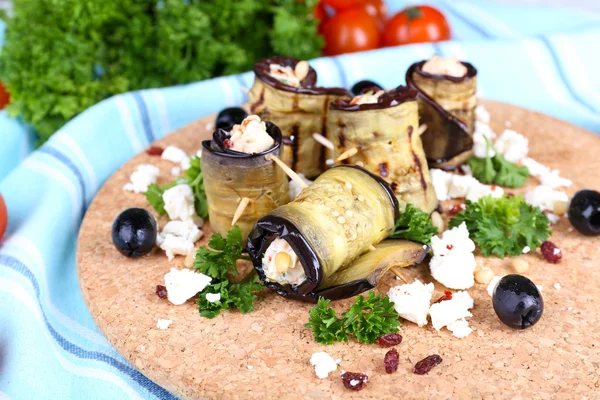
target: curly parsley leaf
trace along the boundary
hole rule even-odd
[[[205,191],[202,171],[199,157],[195,156],[190,159],[190,166],[184,173],[183,179],[191,188],[194,195],[196,212],[198,216],[204,219],[208,217],[208,204]]]
[[[449,227],[455,227],[465,222],[471,237],[480,248],[483,255],[487,257],[493,254],[503,258],[507,256],[518,256],[526,246],[533,250],[539,247],[541,243],[549,238],[551,233],[547,217],[537,208],[525,203],[522,196],[493,198],[487,195],[476,202],[466,201],[467,208],[459,212],[450,220]]]
[[[438,233],[438,229],[432,225],[430,216],[425,212],[409,203],[398,219],[390,236],[390,238],[398,238],[415,241],[425,244],[430,243],[432,237]]]
[[[492,157],[490,156],[493,146],[486,136],[487,148],[488,148],[487,157],[483,158],[471,157],[468,162],[474,177],[482,183],[491,184],[496,184],[502,186],[514,188],[524,186],[529,174],[528,168],[524,166],[518,166],[504,158],[501,154],[497,153]]]
[[[348,336],[345,331],[343,319],[338,318],[335,311],[329,305],[331,301],[320,297],[317,305],[312,308],[309,313],[309,320],[305,327],[313,329],[314,338],[316,342],[326,344],[332,344],[336,341],[348,341]]]

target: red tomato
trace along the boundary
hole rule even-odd
[[[383,41],[385,46],[395,46],[410,43],[433,42],[441,41],[450,39],[451,34],[449,25],[444,15],[438,10],[429,6],[417,6],[407,8],[397,14],[387,22],[383,36]]]
[[[6,204],[1,194],[0,197],[0,240],[4,234],[6,230],[8,219],[8,214]]]
[[[4,109],[5,106],[8,105],[9,101],[9,94],[8,92],[3,85],[1,81],[0,83],[0,110]]]
[[[339,11],[351,8],[362,5],[363,4],[365,0],[322,0],[322,3],[333,8],[337,11]]]
[[[363,7],[368,13],[382,23],[386,22],[387,16],[387,6],[383,0],[364,0]]]
[[[380,48],[381,40],[379,28],[376,20],[365,11],[359,8],[345,10],[337,14],[328,21],[323,28],[323,34],[325,38],[325,46],[323,53],[328,56]]]

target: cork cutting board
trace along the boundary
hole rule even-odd
[[[150,379],[182,398],[296,399],[387,398],[471,399],[484,398],[600,398],[600,238],[586,238],[571,229],[566,217],[553,227],[552,239],[563,251],[563,261],[557,265],[546,263],[538,252],[523,256],[531,264],[527,276],[543,288],[545,311],[541,321],[528,331],[515,331],[506,327],[497,319],[484,285],[477,285],[469,290],[476,303],[470,323],[475,332],[461,341],[445,330],[438,333],[430,326],[421,328],[405,321],[400,329],[404,340],[397,348],[400,354],[400,365],[396,374],[386,375],[383,365],[384,348],[353,342],[325,346],[314,342],[311,331],[304,328],[311,305],[284,299],[267,290],[260,295],[256,311],[245,315],[232,310],[210,320],[200,317],[193,301],[177,307],[157,297],[155,289],[171,266],[183,266],[183,257],[169,263],[163,251],[156,249],[142,259],[127,259],[117,252],[111,241],[111,227],[114,219],[122,209],[135,206],[150,208],[142,195],[123,191],[122,187],[138,163],[153,163],[161,169],[160,183],[169,182],[172,163],[142,153],[130,160],[106,182],[90,206],[81,227],[77,251],[77,268],[83,297],[99,328],[121,354]],[[530,156],[542,163],[561,170],[561,174],[573,180],[574,186],[567,190],[570,195],[582,188],[600,188],[600,137],[556,119],[510,105],[484,101],[492,116],[492,129],[501,132],[507,124],[530,138]],[[369,374],[370,382],[362,392],[352,392],[344,388],[337,372],[322,380],[317,379],[309,362],[312,352],[324,351],[341,360],[340,369]],[[193,154],[211,133],[215,116],[208,116],[174,132],[158,142],[159,146],[176,145]],[[423,377],[410,372],[415,362],[433,353],[441,354],[444,362]],[[484,258],[477,256],[499,276],[511,272],[510,259]],[[407,276],[432,281],[424,265],[404,270]],[[399,283],[390,274],[377,289],[382,292]],[[165,331],[156,328],[156,321],[161,318],[173,320],[173,324]],[[347,309],[351,299],[334,304],[338,311]],[[207,226],[202,246],[211,233]],[[157,219],[161,228],[166,222],[165,217]],[[530,187],[537,184],[536,178],[530,178]],[[560,290],[553,288],[555,282],[563,286]]]

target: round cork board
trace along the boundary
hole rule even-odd
[[[600,390],[600,238],[584,237],[572,230],[566,217],[553,226],[552,240],[563,250],[563,260],[556,265],[545,262],[539,251],[524,256],[531,266],[526,275],[543,288],[545,311],[538,325],[524,331],[514,331],[503,325],[496,316],[484,284],[468,290],[476,302],[470,324],[475,331],[465,339],[457,339],[444,329],[438,333],[430,326],[421,328],[404,321],[400,332],[405,340],[397,347],[400,354],[399,370],[390,376],[384,372],[383,359],[386,349],[353,341],[327,346],[314,342],[311,330],[304,328],[311,305],[284,299],[266,289],[260,296],[254,312],[244,315],[236,311],[228,311],[211,320],[201,317],[192,300],[181,306],[175,306],[155,295],[155,289],[171,266],[183,267],[183,256],[169,263],[163,251],[156,249],[142,259],[127,259],[116,252],[111,240],[111,225],[118,213],[128,207],[149,207],[143,195],[125,192],[121,189],[137,165],[150,162],[161,169],[160,183],[169,182],[172,163],[143,153],[130,160],[106,182],[90,206],[81,227],[77,251],[77,267],[83,297],[98,326],[119,352],[146,376],[173,393],[184,398],[279,398],[283,399],[400,398],[458,399],[493,398],[596,398]],[[542,163],[561,170],[561,175],[572,179],[574,184],[567,191],[570,195],[582,188],[599,187],[600,138],[591,133],[544,115],[501,103],[483,101],[492,116],[492,128],[498,133],[508,126],[530,137],[530,156]],[[208,116],[176,131],[156,143],[160,146],[177,145],[192,155],[210,135],[214,116]],[[308,360],[315,351],[326,351],[334,357],[342,359],[339,369],[324,380],[318,380]],[[360,392],[352,392],[344,388],[339,377],[339,370],[367,373],[370,378],[367,388]],[[425,376],[414,375],[411,368],[418,360],[435,353],[440,354],[444,361]],[[485,258],[477,256],[498,275],[511,273],[510,259]],[[431,281],[426,265],[405,269],[406,277]],[[401,283],[390,274],[377,289],[384,294],[390,286]],[[167,330],[156,329],[156,321],[161,318],[174,320]],[[333,304],[339,312],[346,310],[353,299]],[[204,245],[212,232],[205,226],[205,236],[200,245]],[[441,295],[443,288],[437,285],[434,300]],[[157,219],[161,228],[166,222],[165,217]],[[530,178],[530,187],[537,184],[536,178]],[[553,287],[556,282],[563,286],[559,291]]]

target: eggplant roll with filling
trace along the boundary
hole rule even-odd
[[[281,158],[294,170],[310,179],[317,177],[325,168],[326,151],[324,147],[313,139],[313,133],[319,133],[327,138],[326,125],[326,116],[331,102],[337,99],[350,97],[349,91],[342,88],[324,88],[316,86],[317,76],[316,71],[305,62],[289,57],[272,57],[256,63],[254,67],[255,77],[254,83],[249,93],[250,112],[258,115],[263,119],[272,121],[278,125],[284,136],[284,150]]]
[[[267,132],[274,140],[274,145],[267,150],[260,153],[248,154],[232,150],[226,145],[231,133],[219,128],[213,135],[213,139],[202,143],[203,150],[201,161],[205,190],[208,204],[210,225],[213,231],[220,233],[224,236],[231,228],[232,220],[242,198],[249,198],[250,202],[237,222],[243,233],[244,241],[258,219],[266,215],[272,210],[289,202],[289,190],[287,176],[273,161],[264,159],[266,155],[271,154],[279,157],[281,149],[282,134],[278,127],[272,123],[266,122]]]
[[[430,174],[418,129],[419,118],[418,114],[417,91],[401,86],[388,92],[380,91],[373,91],[354,97],[352,101],[340,100],[332,103],[328,119],[328,130],[332,135],[332,141],[334,145],[334,159],[349,149],[358,148],[358,153],[342,161],[343,164],[357,164],[386,180],[390,185],[399,201],[402,211],[408,202],[430,214],[437,206],[437,200],[433,187]]]
[[[316,301],[320,296],[331,299],[347,298],[375,287],[381,277],[392,267],[410,266],[422,262],[428,249],[420,244],[401,240],[382,241],[391,233],[399,213],[398,201],[386,182],[362,168],[354,166],[337,166],[325,172],[312,184],[303,190],[293,202],[278,208],[259,220],[248,238],[247,249],[258,274],[267,287],[277,291],[280,295],[308,301]],[[370,246],[375,246],[375,250],[369,252]]]
[[[424,149],[430,166],[441,168],[454,168],[463,163],[472,155],[473,136],[475,121],[475,115],[474,110],[477,104],[476,89],[477,70],[469,63],[453,60],[461,70],[451,75],[444,68],[440,69],[440,73],[433,73],[427,72],[427,64],[432,61],[422,61],[411,65],[406,74],[407,85],[419,91],[419,111],[421,124],[426,124],[428,128],[422,137]],[[437,58],[441,60],[452,61],[447,59]]]

